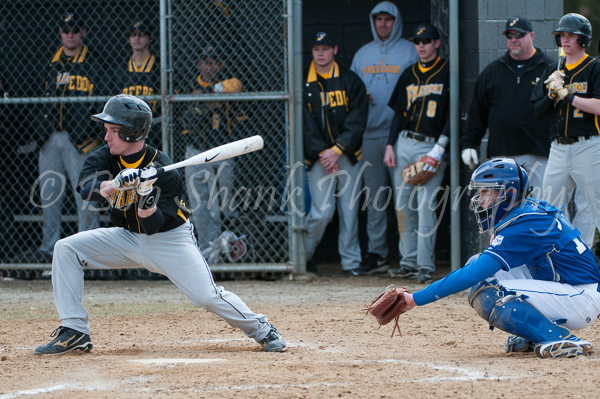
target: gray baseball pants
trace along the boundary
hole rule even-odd
[[[589,217],[585,217],[585,212],[581,215],[575,215],[574,224],[581,231],[583,240],[587,245],[591,246],[596,228],[600,226],[600,136],[593,136],[587,140],[581,140],[569,145],[552,142],[548,164],[544,177],[544,198],[555,206],[560,207],[569,203],[576,187],[578,193],[582,196],[589,209]]]
[[[317,246],[321,240],[327,226],[331,220],[337,207],[339,222],[338,249],[341,259],[342,270],[349,270],[359,268],[361,261],[361,255],[358,236],[359,181],[360,163],[353,165],[346,155],[342,155],[338,160],[339,172],[332,174],[328,174],[318,161],[308,172],[309,186],[311,197],[311,208],[307,220],[308,233],[305,240],[306,254],[306,259],[310,260],[313,256]]]
[[[368,188],[367,219],[368,253],[374,253],[384,258],[388,257],[388,246],[386,237],[387,227],[387,213],[386,208],[391,198],[390,175],[390,169],[383,163],[387,142],[387,138],[375,138],[373,139],[364,139],[362,148],[363,156],[362,162],[364,166],[362,174],[363,186]]]
[[[405,183],[402,178],[402,169],[425,155],[433,148],[435,141],[427,142],[422,142],[400,135],[395,145],[396,161],[396,166],[393,170],[395,204],[400,240],[399,248],[402,258],[400,262],[400,266],[406,266],[416,269],[424,269],[435,272],[435,246],[437,231],[437,197],[444,174],[446,163],[442,162],[438,172],[425,185],[415,186]]]
[[[192,224],[188,221],[182,225],[169,231],[150,235],[133,233],[121,227],[103,228],[81,232],[60,240],[56,243],[52,266],[52,279],[55,304],[64,327],[68,327],[83,333],[90,334],[88,314],[82,304],[84,281],[84,267],[92,269],[116,269],[136,267],[143,267],[153,272],[165,275],[186,295],[195,306],[202,307],[219,316],[232,326],[240,329],[249,337],[259,342],[269,333],[271,327],[265,315],[255,313],[236,295],[215,284],[210,269],[197,246]]]

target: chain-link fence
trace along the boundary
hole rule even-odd
[[[196,227],[201,248],[213,248],[226,231],[236,236],[224,246],[215,261],[243,270],[258,266],[281,265],[288,271],[290,262],[288,211],[285,194],[288,166],[288,69],[287,0],[246,1],[242,0],[86,0],[67,2],[56,0],[24,0],[0,3],[0,23],[2,58],[0,69],[2,98],[0,102],[1,155],[4,172],[0,178],[0,212],[3,222],[0,257],[1,269],[47,269],[54,241],[82,229],[111,225],[106,210],[89,212],[81,207],[74,189],[80,167],[88,155],[103,143],[102,126],[90,120],[90,115],[101,110],[107,98],[120,92],[141,96],[153,107],[155,120],[147,142],[166,151],[175,162],[212,147],[259,133],[265,139],[265,148],[261,151],[208,167],[179,169],[186,182],[187,204],[194,212],[192,220]],[[240,249],[235,238],[242,237],[245,247]]]

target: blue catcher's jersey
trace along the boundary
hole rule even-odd
[[[600,283],[600,271],[591,250],[581,240],[579,231],[575,229],[558,209],[544,201],[528,199],[519,206],[509,211],[496,227],[491,244],[483,253],[499,261],[505,270],[524,265],[528,266],[534,279],[559,282],[574,285],[594,283]]]

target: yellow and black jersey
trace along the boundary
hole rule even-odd
[[[98,81],[96,77],[100,69],[88,47],[84,46],[71,58],[64,53],[64,49],[62,45],[51,59],[48,67],[49,71],[44,86],[45,96],[57,97],[90,96],[98,92]],[[76,145],[80,145],[81,151],[90,147],[85,143],[89,141],[91,134],[94,130],[91,124],[90,115],[93,110],[93,103],[57,103],[47,107],[44,116],[51,125],[52,130],[69,132],[71,139]]]
[[[160,94],[160,64],[158,59],[150,53],[139,67],[131,57],[129,60],[125,72],[121,74],[122,78],[121,90],[120,94],[127,94],[135,96],[155,95]],[[159,101],[149,101],[153,114],[157,114]]]
[[[417,62],[403,72],[398,81],[389,101],[388,106],[396,112],[402,113],[403,122],[400,128],[423,134],[434,138],[438,138],[444,127],[448,118],[449,104],[449,67],[447,61],[439,57],[429,65],[424,67],[421,62]]]
[[[536,108],[538,115],[545,111],[552,113],[554,124],[550,133],[550,138],[600,135],[600,116],[584,112],[565,101],[559,101],[553,106],[543,107],[543,103],[550,103],[551,101],[548,97],[548,91],[544,84],[538,84],[531,98],[536,102]],[[600,99],[600,61],[586,54],[580,61],[571,65],[567,64],[561,69],[565,73],[564,82],[564,87],[568,89],[570,93],[583,98],[595,98]],[[556,68],[548,68],[541,79],[542,83]]]
[[[133,162],[126,162],[122,156],[117,156],[110,154],[109,146],[104,146],[91,154],[84,164],[79,179],[79,187],[86,185],[90,180],[105,181],[111,180],[122,170],[128,168],[140,169],[148,166],[153,162],[162,166],[168,165],[172,163],[171,159],[165,154],[146,144],[145,150],[139,159]],[[166,220],[160,231],[168,231],[184,223],[190,214],[183,201],[183,181],[178,171],[174,170],[162,174],[154,184],[159,190],[159,198],[157,204],[165,216]],[[115,226],[122,227],[135,233],[144,233],[138,217],[138,203],[139,197],[135,189],[125,191],[118,191],[106,199],[109,200],[111,221]]]

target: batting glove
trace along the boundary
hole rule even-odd
[[[112,180],[112,187],[117,190],[120,191],[135,189],[139,186],[140,182],[140,177],[141,169],[125,169],[120,171],[118,175]]]
[[[154,182],[156,182],[157,178],[157,173],[156,168],[152,167],[142,169],[139,178],[140,182],[136,189],[139,196],[145,196],[149,195],[152,191]]]
[[[472,170],[479,164],[479,162],[476,150],[472,148],[467,148],[462,151],[461,156],[463,161],[465,165],[469,166]]]
[[[445,149],[440,145],[436,143],[431,151],[425,155],[435,160],[435,164],[433,165],[432,165],[426,162],[422,169],[428,172],[436,172],[438,166],[445,151]]]
[[[560,86],[564,85],[564,79],[565,75],[562,71],[558,70],[552,73],[544,82],[545,83],[547,88],[550,90],[549,85],[552,83],[556,84],[557,83],[561,84],[560,85]]]

